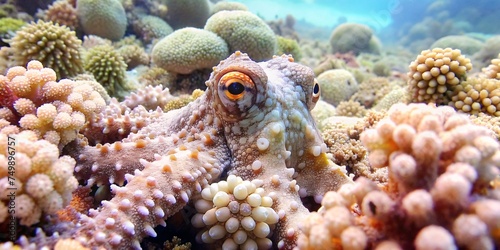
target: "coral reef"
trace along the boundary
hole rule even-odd
[[[445,93],[457,85],[462,81],[466,79],[466,72],[472,69],[472,65],[469,59],[462,55],[460,50],[448,48],[444,49],[440,48],[433,48],[435,49],[422,51],[415,61],[410,63],[408,75],[410,79],[408,82],[408,89],[410,96],[412,102],[433,102],[439,104],[448,103]]]
[[[76,5],[77,15],[81,26],[86,35],[95,35],[112,40],[119,40],[124,36],[127,25],[127,20],[125,10],[119,0],[77,0]]]
[[[211,16],[206,23],[204,29],[215,33],[227,42],[230,54],[236,51],[241,51],[248,54],[254,61],[261,61],[269,59],[274,55],[277,49],[277,40],[275,35],[268,25],[264,21],[254,14],[247,11],[236,10],[234,11],[221,11]]]
[[[388,182],[380,186],[365,178],[358,178],[354,184],[343,185],[338,191],[326,193],[319,211],[311,213],[300,227],[302,233],[298,242],[299,249],[329,249],[333,248],[356,249],[459,249],[493,249],[500,244],[498,233],[500,214],[500,202],[497,190],[491,183],[500,173],[500,143],[491,136],[491,131],[484,127],[472,125],[467,117],[456,113],[451,107],[443,106],[438,108],[421,104],[396,104],[388,112],[388,117],[380,121],[374,128],[364,131],[360,138],[369,151],[369,161],[372,166],[378,168],[387,166],[389,178]]]
[[[74,76],[83,71],[83,63],[80,54],[82,41],[77,38],[75,32],[64,26],[50,22],[46,22],[39,20],[38,22],[27,25],[18,30],[10,42],[14,55],[15,65],[26,65],[30,60],[39,60],[43,65],[52,69],[56,72],[58,78],[62,78]]]
[[[228,56],[228,46],[225,41],[215,34],[206,30],[194,28],[183,28],[176,31],[160,40],[154,47],[152,53],[152,61],[158,66],[168,71],[180,74],[188,74],[198,69],[210,68],[216,65],[219,61]]]
[[[342,101],[348,101],[351,97],[359,88],[358,84],[353,75],[349,71],[342,69],[331,69],[333,70],[328,70],[320,74],[317,78],[319,83],[321,87],[321,96],[323,100],[335,106],[339,104]]]

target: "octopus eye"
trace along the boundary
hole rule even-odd
[[[312,101],[315,102],[319,99],[320,95],[320,88],[319,84],[315,78],[312,94]]]
[[[219,85],[224,94],[228,99],[232,101],[236,101],[242,99],[248,91],[253,89],[255,87],[252,79],[247,75],[243,73],[239,72],[229,72],[222,76],[219,82]]]

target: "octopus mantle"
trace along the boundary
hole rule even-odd
[[[77,159],[76,176],[81,180],[88,180],[88,185],[113,183],[110,188],[114,196],[110,201],[103,201],[98,209],[90,210],[88,215],[83,215],[70,237],[91,248],[122,249],[141,248],[140,243],[144,237],[157,235],[154,229],[157,225],[166,225],[164,221],[192,201],[198,200],[203,189],[232,175],[251,181],[258,180],[262,189],[272,197],[272,208],[279,216],[279,221],[272,229],[272,243],[275,248],[288,249],[294,248],[299,233],[298,224],[309,212],[301,202],[301,197],[314,196],[318,202],[328,190],[335,190],[344,183],[351,181],[340,168],[327,158],[326,148],[310,113],[319,97],[319,88],[311,69],[293,62],[293,58],[286,56],[277,57],[265,62],[256,63],[245,54],[236,52],[217,66],[206,83],[207,87],[205,94],[184,108],[163,114],[151,121],[149,125],[130,135],[121,141],[94,147],[88,146],[77,148],[72,153]],[[217,241],[212,244],[219,247],[223,242]]]

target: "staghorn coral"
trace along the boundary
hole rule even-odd
[[[388,116],[379,122],[375,128],[364,131],[360,138],[369,150],[369,161],[373,168],[388,166],[389,182],[382,187],[365,178],[360,178],[353,184],[345,184],[336,192],[327,192],[322,202],[322,208],[308,216],[301,227],[302,234],[298,243],[299,249],[328,249],[333,248],[356,249],[438,249],[493,249],[500,245],[500,239],[498,235],[500,212],[500,199],[494,196],[494,187],[490,184],[500,172],[500,143],[491,137],[491,131],[484,127],[472,125],[467,117],[457,113],[451,108],[446,106],[438,107],[421,104],[397,104],[388,111]]]
[[[479,112],[498,117],[500,116],[500,80],[494,79],[474,78],[470,78],[462,82],[453,89],[453,93],[450,94],[451,98],[448,104],[461,112],[477,115]]]
[[[74,159],[68,156],[63,156],[59,157],[59,151],[55,145],[45,140],[38,140],[36,134],[32,131],[26,130],[16,134],[5,134],[0,131],[0,141],[2,146],[0,149],[0,192],[2,195],[0,199],[0,214],[7,214],[7,206],[11,209],[15,209],[15,213],[9,215],[19,219],[19,225],[30,226],[39,222],[44,215],[50,214],[54,215],[59,210],[68,204],[71,199],[72,193],[77,187],[78,183],[73,174],[74,167],[76,163]],[[9,201],[13,193],[15,200],[14,206],[10,208]],[[8,142],[14,141],[15,145],[11,148],[7,149]],[[5,222],[6,218],[0,215],[0,223]],[[14,157],[8,152],[15,152]],[[15,191],[9,190],[9,188],[15,188]]]
[[[79,217],[78,222],[60,230],[49,239],[42,240],[34,247],[51,246],[54,242],[49,240],[69,238],[79,241],[83,246],[93,248],[140,248],[140,242],[147,236],[156,237],[155,226],[165,224],[165,220],[187,205],[190,201],[197,202],[193,197],[211,184],[225,179],[225,174],[238,176],[249,181],[261,179],[262,187],[272,199],[272,208],[278,216],[279,220],[272,232],[273,241],[279,248],[292,249],[298,236],[299,219],[309,213],[300,197],[310,196],[320,200],[324,193],[352,180],[345,176],[345,170],[334,164],[326,157],[326,147],[317,130],[309,112],[314,106],[319,97],[318,89],[311,69],[295,63],[291,57],[281,56],[266,62],[256,63],[243,53],[236,52],[217,66],[207,82],[207,89],[203,95],[185,107],[145,119],[148,124],[121,141],[93,146],[77,143],[65,148],[65,152],[78,158],[75,174],[82,182],[87,181],[86,185],[117,183],[126,186],[110,185],[114,196],[110,201],[103,200],[100,206]],[[18,242],[26,247],[31,242],[23,236]],[[242,94],[237,92],[238,84],[246,84]],[[108,133],[118,133],[121,127],[114,127],[115,131]],[[265,231],[257,230],[259,235]]]
[[[328,70],[320,74],[317,79],[321,87],[321,96],[323,100],[333,105],[338,105],[341,101],[345,101],[350,99],[351,97],[359,88],[358,84],[353,75],[349,71],[342,69],[331,69],[333,70]]]
[[[160,40],[154,47],[152,51],[152,61],[158,66],[172,72],[180,74],[188,74],[198,69],[211,68],[228,55],[228,47],[225,41],[215,34],[206,30],[194,28],[183,28],[176,31]]]
[[[83,71],[83,63],[80,56],[80,52],[82,41],[76,37],[75,32],[64,26],[50,22],[46,22],[39,20],[38,22],[27,25],[18,30],[10,42],[10,45],[14,52],[14,58],[16,65],[25,65],[32,60],[38,60],[44,65],[54,70],[58,78],[64,78],[74,76]]]
[[[85,70],[93,75],[97,82],[101,83],[103,86],[111,96],[122,97],[127,94],[132,88],[127,82],[125,74],[127,67],[123,57],[120,54],[115,48],[109,45],[98,45],[88,50],[85,55],[84,66]]]
[[[76,9],[78,18],[84,32],[88,35],[95,35],[112,40],[120,40],[124,35],[126,30],[127,22],[126,14],[124,8],[119,0],[77,0]]]
[[[354,101],[341,101],[336,108],[336,115],[340,116],[357,117],[362,117],[365,115],[366,111],[365,107],[359,104],[361,103]]]
[[[38,61],[30,61],[26,68],[19,66],[10,68],[5,76],[0,75],[0,86],[2,99],[5,102],[1,104],[2,114],[0,118],[8,121],[13,125],[19,125],[23,130],[34,130],[39,138],[47,140],[61,148],[76,138],[79,130],[83,127],[85,123],[91,119],[104,108],[105,102],[101,95],[97,92],[89,85],[75,82],[68,79],[64,79],[56,82],[56,74],[52,69],[46,68]]]
[[[206,23],[204,29],[215,33],[227,42],[230,54],[236,51],[241,51],[248,54],[253,60],[260,61],[269,59],[277,52],[277,39],[274,33],[264,21],[254,14],[247,11],[236,10],[234,11],[220,11],[210,17]]]
[[[448,103],[445,93],[457,85],[462,81],[466,79],[466,72],[472,69],[472,65],[469,59],[462,55],[460,50],[448,48],[444,49],[440,48],[433,48],[435,49],[422,51],[418,57],[409,66],[410,70],[408,74],[409,79],[408,84],[408,89],[410,96],[412,102],[431,102],[439,104]]]
[[[278,222],[279,218],[278,214],[273,208],[273,200],[277,200],[276,193],[266,193],[265,189],[261,187],[263,184],[263,180],[255,179],[251,181],[243,179],[234,175],[229,175],[226,181],[221,181],[213,184],[201,191],[201,199],[196,200],[195,205],[197,212],[191,219],[193,226],[199,228],[205,228],[205,230],[200,231],[197,236],[198,241],[206,243],[214,243],[213,246],[222,247],[223,249],[234,248],[244,248],[248,249],[258,247],[264,249],[268,249],[272,247],[272,242],[269,238],[272,227]]]

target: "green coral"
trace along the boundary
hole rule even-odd
[[[277,40],[275,34],[265,22],[253,13],[246,11],[236,10],[238,11],[219,11],[208,19],[204,29],[214,32],[225,40],[229,46],[230,54],[238,50],[248,54],[249,57],[256,61],[262,61],[271,58],[277,50]]]
[[[168,8],[167,18],[166,20],[174,29],[178,29],[186,27],[191,27],[202,28],[205,23],[210,15],[210,6],[208,0],[165,0],[166,4]]]
[[[365,25],[354,23],[345,23],[336,27],[333,31],[330,38],[330,44],[332,48],[333,53],[347,53],[351,51],[357,55],[362,52],[364,52],[376,54],[380,53],[380,43],[377,38],[373,35],[373,31],[369,27]]]
[[[156,16],[146,15],[141,17],[133,23],[133,27],[136,34],[142,37],[142,38],[146,43],[150,43],[155,39],[160,39],[172,33],[173,31],[172,27],[162,19]]]
[[[431,48],[448,48],[460,49],[461,52],[466,55],[472,55],[477,52],[480,51],[484,44],[480,41],[476,39],[467,36],[461,35],[449,35],[451,36],[446,36],[439,39],[432,44]]]
[[[242,3],[237,2],[225,1],[221,1],[214,4],[211,10],[211,13],[212,15],[220,11],[227,10],[229,11],[236,10],[248,11],[249,10],[247,6]]]
[[[96,81],[102,84],[103,86],[111,96],[115,96],[122,97],[133,88],[127,85],[125,73],[126,73],[127,65],[121,55],[111,45],[99,45],[91,48],[86,54],[84,69],[95,76]]]
[[[9,33],[7,32],[14,32],[21,28],[22,26],[26,24],[23,20],[18,19],[14,18],[6,17],[0,19],[0,36],[4,36],[5,35]]]
[[[188,74],[197,69],[210,68],[218,64],[220,60],[226,58],[229,54],[228,47],[225,41],[212,32],[206,30],[194,28],[183,28],[174,32],[160,40],[154,47],[152,51],[152,59],[155,64],[169,71],[181,74]]]
[[[124,36],[127,25],[127,20],[125,11],[120,1],[118,0],[77,0],[77,15],[81,25],[85,33],[95,35],[112,40],[118,40]]]
[[[359,88],[358,84],[356,80],[352,74],[348,71],[343,69],[331,69],[333,70],[328,70],[320,74],[317,79],[321,87],[321,98],[325,101],[336,106],[342,101],[347,101]]]
[[[75,32],[64,26],[50,22],[45,22],[40,20],[36,23],[32,23],[24,26],[17,31],[10,44],[14,52],[14,57],[16,65],[25,65],[32,60],[39,60],[45,67],[52,68],[56,73],[58,78],[64,78],[74,76],[83,71],[80,53],[82,41],[77,38]]]
[[[278,48],[277,53],[278,55],[285,54],[291,54],[295,60],[295,61],[299,61],[302,57],[301,49],[300,48],[296,40],[279,36],[277,36],[277,42]]]

